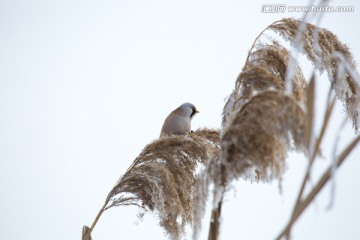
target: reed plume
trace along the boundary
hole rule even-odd
[[[281,179],[284,169],[287,153],[291,150],[296,150],[304,153],[312,159],[316,157],[319,152],[319,147],[333,105],[330,101],[322,132],[314,148],[313,116],[314,102],[314,77],[309,86],[302,73],[301,67],[292,55],[292,51],[299,51],[307,56],[319,73],[326,71],[337,98],[342,101],[356,131],[359,125],[358,113],[359,109],[359,76],[355,67],[355,62],[347,46],[340,42],[334,34],[327,30],[305,22],[304,31],[299,31],[300,21],[289,18],[275,22],[263,30],[255,40],[250,50],[244,66],[224,107],[221,137],[221,152],[210,160],[200,176],[197,187],[199,196],[195,198],[198,208],[194,207],[195,229],[194,238],[197,237],[204,211],[201,207],[209,196],[208,186],[213,185],[213,207],[208,240],[218,239],[219,232],[222,201],[231,181],[241,178],[253,181],[269,181],[273,179]],[[288,49],[273,39],[268,43],[264,44],[260,39],[268,32],[274,32],[284,39],[290,42],[293,49]],[[297,219],[302,200],[302,189],[293,213],[290,223]],[[297,34],[300,34],[300,44],[295,41]],[[292,223],[288,225],[286,233],[290,231]],[[290,91],[286,86],[291,86]]]
[[[286,18],[272,24],[267,28],[281,35],[285,40],[289,41],[292,46],[306,55],[309,60],[313,63],[314,67],[321,72],[326,71],[328,77],[339,100],[343,103],[356,131],[359,129],[359,88],[360,78],[358,73],[356,70],[356,63],[347,45],[343,44],[338,38],[337,36],[327,29],[321,28],[307,22],[302,33],[302,40],[300,45],[295,45],[295,39],[299,29],[300,21],[290,18]]]
[[[108,195],[103,208],[101,209],[100,213],[113,207],[118,206],[135,205],[146,211],[151,211],[157,214],[161,225],[171,239],[179,239],[184,232],[185,225],[192,222],[192,198],[196,179],[195,174],[196,167],[200,163],[206,162],[208,158],[218,152],[220,143],[219,131],[208,129],[200,129],[185,136],[174,136],[164,137],[154,141],[146,146],[125,173],[118,181]]]
[[[273,40],[270,45],[253,45],[254,51],[250,51],[246,62],[241,73],[240,74],[235,83],[235,89],[228,98],[228,100],[223,109],[223,131],[229,125],[233,114],[239,110],[250,98],[260,92],[271,90],[275,90],[283,92],[285,88],[285,77],[288,65],[290,60],[296,61],[285,47],[281,46],[277,41]],[[299,66],[297,66],[292,80],[293,84],[293,97],[299,104],[303,104],[306,98],[305,87],[306,89],[306,82]]]

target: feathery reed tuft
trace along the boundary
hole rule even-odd
[[[261,32],[254,42],[250,50],[244,66],[224,107],[221,137],[221,151],[208,162],[201,173],[197,186],[199,196],[195,197],[194,218],[195,231],[194,238],[196,238],[204,211],[201,207],[205,204],[209,194],[209,186],[213,184],[213,208],[209,234],[209,239],[218,239],[220,217],[222,200],[230,182],[238,178],[249,179],[253,181],[268,181],[274,179],[281,179],[284,169],[287,152],[294,149],[299,151],[308,153],[311,148],[313,108],[312,86],[308,88],[300,67],[291,52],[295,50],[306,55],[320,73],[326,71],[338,98],[343,102],[356,131],[359,125],[359,86],[360,78],[355,67],[355,62],[346,45],[342,44],[334,34],[329,31],[304,22],[304,31],[299,27],[302,22],[294,19],[283,19],[273,23]],[[260,42],[260,38],[264,36],[266,31],[275,32],[291,44],[294,49],[287,49],[274,39],[267,43]],[[295,41],[300,33],[300,43]]]
[[[271,179],[273,175],[279,177],[286,154],[286,150],[291,142],[288,133],[294,138],[295,147],[299,147],[304,150],[304,140],[305,120],[305,114],[301,109],[305,109],[306,101],[306,88],[307,84],[300,68],[288,49],[280,45],[277,41],[273,40],[268,44],[256,44],[266,30],[275,32],[293,44],[299,29],[300,21],[290,18],[275,22],[266,28],[256,39],[250,51],[244,66],[235,84],[235,88],[224,107],[223,114],[223,119],[221,160],[227,160],[223,163],[238,161],[242,163],[237,165],[232,169],[245,169],[246,164],[250,166],[246,169],[256,168],[255,172],[259,179]],[[305,29],[302,33],[301,45],[304,50],[303,52],[320,72],[326,70],[338,97],[344,104],[356,130],[358,129],[359,115],[359,78],[355,68],[355,62],[347,46],[341,43],[335,35],[327,30],[305,22]],[[270,161],[271,170],[267,168],[265,172],[259,170],[259,163],[265,159],[276,157],[282,161]],[[289,104],[277,105],[275,101],[285,102],[279,98],[291,98],[290,102],[293,107],[293,113],[299,116],[292,116],[289,112],[280,117],[289,106]],[[285,96],[285,88],[286,78],[289,71],[294,72],[291,76],[292,88],[291,95]],[[278,99],[272,99],[275,93],[269,94],[265,92],[276,90]],[[253,176],[249,179],[254,179],[254,169],[245,176]],[[291,122],[296,120],[291,127],[286,121]],[[294,46],[300,52],[302,47]],[[252,152],[257,153],[250,158]],[[269,116],[272,110],[274,116]],[[244,171],[237,171],[243,175]],[[250,129],[255,132],[250,134]],[[272,106],[273,109],[265,109]],[[280,128],[283,132],[277,132]],[[278,122],[282,124],[277,126]]]
[[[295,73],[292,79],[293,90],[291,95],[285,95],[285,81],[287,69],[290,60],[295,61],[288,50],[273,40],[270,45],[254,45],[257,49],[250,52],[244,67],[236,81],[234,90],[224,108],[220,159],[224,165],[228,175],[237,178],[242,177],[246,179],[267,181],[275,178],[280,178],[284,169],[286,155],[292,144],[299,150],[304,150],[305,114],[303,110],[306,104],[306,83],[300,67],[296,65]]]
[[[127,171],[120,179],[109,194],[107,198],[108,204],[106,209],[116,206],[127,205],[135,205],[140,207],[147,211],[155,211],[158,215],[160,220],[160,224],[166,231],[172,239],[178,239],[183,233],[185,223],[192,223],[192,197],[194,189],[195,179],[195,170],[198,163],[206,162],[210,156],[218,153],[220,140],[219,132],[215,130],[201,129],[184,136],[172,136],[161,138],[146,146]]]
[[[291,56],[287,49],[282,46],[276,41],[272,41],[272,45],[259,45],[257,50],[250,52],[246,63],[235,84],[235,89],[225,105],[223,112],[223,128],[230,124],[232,114],[239,110],[250,98],[259,92],[270,90],[275,90],[283,92],[285,87],[285,77],[289,61],[291,60],[295,61]],[[304,105],[306,97],[305,91],[306,87],[306,82],[301,70],[297,65],[294,76],[292,80],[293,84],[293,93],[295,100]]]
[[[231,124],[225,131],[221,140],[221,155],[222,163],[225,165],[228,176],[242,177],[246,179],[267,181],[275,178],[280,178],[283,173],[287,150],[291,149],[293,142],[295,147],[300,150],[304,150],[305,113],[293,97],[285,95],[281,92],[277,91],[266,91],[253,97],[245,104],[241,108],[236,114]]]
[[[356,63],[348,47],[339,40],[337,36],[328,30],[323,28],[320,28],[310,23],[306,23],[302,36],[301,46],[296,46],[295,38],[301,23],[300,21],[290,18],[286,18],[276,22],[275,22],[267,28],[276,32],[286,40],[299,51],[299,50],[308,57],[308,58],[321,73],[325,70],[326,71],[338,98],[345,105],[347,113],[352,120],[354,129],[357,131],[359,127],[359,118],[360,78],[356,68]]]
[[[269,181],[275,178],[281,178],[284,171],[285,162],[287,151],[294,148],[300,151],[306,151],[305,131],[306,127],[306,114],[294,96],[285,95],[283,92],[275,90],[268,90],[257,94],[248,99],[234,115],[231,124],[224,129],[221,138],[221,151],[209,160],[200,174],[197,182],[194,200],[193,215],[194,221],[193,238],[197,239],[199,231],[201,227],[201,220],[204,214],[206,202],[209,196],[209,186],[213,184],[213,208],[209,234],[209,239],[217,239],[222,202],[229,183],[235,179],[242,178],[254,181]]]

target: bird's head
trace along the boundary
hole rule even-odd
[[[191,120],[198,112],[199,114],[199,110],[191,103],[184,103],[176,109],[177,113],[182,115],[185,116],[189,117]]]

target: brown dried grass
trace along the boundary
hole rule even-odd
[[[161,225],[171,239],[179,239],[183,233],[185,225],[192,222],[192,209],[194,185],[196,180],[195,175],[195,171],[198,164],[207,161],[210,156],[217,154],[219,150],[220,140],[219,131],[208,129],[201,129],[187,135],[178,136],[176,135],[161,138],[147,145],[135,160],[126,172],[115,185],[108,195],[104,207],[101,209],[100,214],[104,211],[116,206],[136,205],[146,211],[151,211],[157,214]]]
[[[237,178],[242,177],[246,179],[268,181],[274,178],[279,178],[283,173],[287,150],[292,149],[292,139],[295,147],[300,150],[304,149],[305,114],[294,98],[286,95],[279,91],[265,91],[251,98],[236,114],[230,126],[225,130],[221,140],[221,158],[229,175],[233,175]]]
[[[273,40],[268,44],[256,44],[267,30],[279,33],[286,40],[290,41],[295,49],[305,54],[319,72],[326,71],[337,96],[343,103],[346,108],[348,116],[352,119],[354,129],[358,130],[359,93],[358,76],[353,58],[347,46],[341,43],[335,35],[326,29],[319,28],[314,25],[306,23],[304,32],[299,32],[300,21],[292,19],[284,19],[275,22],[262,31],[255,41],[249,52],[246,62],[224,107],[221,140],[221,153],[210,160],[201,175],[198,184],[198,193],[204,198],[198,197],[196,202],[198,206],[205,204],[209,195],[208,188],[213,184],[213,210],[209,235],[209,239],[218,239],[219,227],[219,222],[223,197],[231,181],[240,178],[256,181],[268,181],[274,179],[281,179],[284,169],[286,157],[289,150],[297,150],[308,153],[311,165],[320,151],[321,142],[335,101],[328,100],[328,108],[320,135],[316,140],[313,131],[314,105],[316,100],[314,94],[314,76],[308,88],[301,70],[296,61],[291,55],[291,51]],[[204,210],[194,211],[196,237]],[[291,81],[292,89],[289,93],[285,91],[286,81]],[[300,46],[295,45],[296,34],[301,34]],[[298,201],[302,201],[302,191],[300,191]],[[294,214],[298,213],[298,206],[294,208]],[[309,177],[308,173],[303,185]]]
[[[359,99],[360,89],[358,80],[354,79],[354,77],[360,78],[356,68],[356,63],[347,45],[343,44],[334,33],[326,29],[318,27],[310,23],[306,23],[302,36],[301,46],[295,46],[296,35],[298,32],[300,21],[291,18],[287,18],[276,22],[269,26],[268,29],[279,33],[284,39],[289,41],[295,48],[305,54],[308,58],[320,72],[326,71],[329,79],[333,85],[334,89],[339,100],[341,100],[345,107],[348,115],[352,120],[354,129],[357,131],[359,127]],[[339,74],[339,67],[343,69],[343,65],[346,65],[345,69]]]
[[[283,92],[285,87],[285,77],[289,61],[292,57],[288,50],[275,41],[273,41],[271,45],[262,46],[253,52],[249,52],[249,57],[242,71],[236,81],[235,85],[235,89],[225,105],[223,112],[223,127],[231,123],[232,114],[239,110],[250,98],[259,92],[270,90],[275,90]],[[301,69],[297,66],[292,80],[293,84],[293,96],[300,104],[304,104],[306,97],[305,90],[306,86],[306,82],[302,73]]]

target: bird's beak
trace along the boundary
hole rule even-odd
[[[198,113],[201,112],[197,109],[195,109],[195,113]]]

